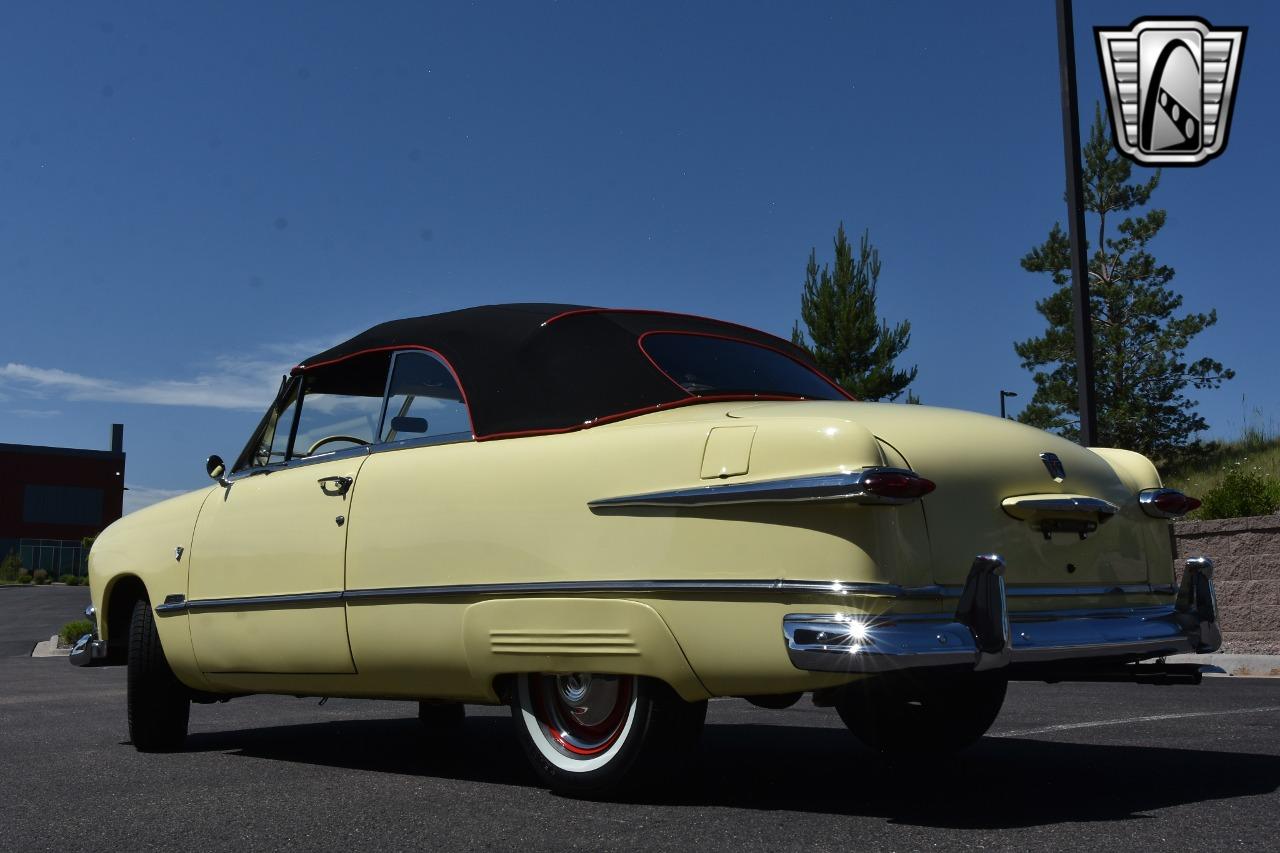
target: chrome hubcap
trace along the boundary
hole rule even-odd
[[[534,710],[546,739],[562,754],[577,759],[585,759],[606,751],[613,746],[625,727],[634,693],[634,676],[600,675],[585,672],[551,676],[529,675],[529,687]]]
[[[595,727],[606,721],[617,707],[620,682],[616,677],[593,678],[590,673],[576,673],[556,677],[556,687],[559,701],[563,708],[579,726]]]

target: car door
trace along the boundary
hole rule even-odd
[[[388,355],[366,358],[367,364],[318,371],[295,379],[280,396],[221,491],[211,496],[200,515],[193,540],[187,600],[193,646],[201,670],[207,673],[354,673],[355,669],[349,647],[343,597],[348,524],[358,497],[358,476],[379,426]]]

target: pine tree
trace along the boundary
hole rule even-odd
[[[1118,214],[1147,205],[1161,178],[1158,170],[1147,180],[1130,183],[1132,165],[1114,153],[1098,107],[1084,152],[1083,195],[1088,224],[1096,228],[1097,241],[1088,257],[1095,364],[1095,391],[1100,445],[1131,449],[1168,462],[1197,445],[1194,435],[1208,427],[1184,392],[1187,388],[1212,389],[1234,376],[1234,372],[1208,357],[1187,363],[1184,353],[1193,337],[1217,322],[1216,311],[1175,316],[1184,299],[1169,288],[1175,269],[1158,263],[1146,248],[1166,222],[1166,211],[1157,208],[1116,221]],[[1022,422],[1056,431],[1071,439],[1078,437],[1079,416],[1068,235],[1055,223],[1046,242],[1030,251],[1020,262],[1026,271],[1051,274],[1054,291],[1035,305],[1049,325],[1044,334],[1013,345],[1023,367],[1034,373],[1035,395],[1019,417]]]
[[[793,328],[792,340],[811,354],[819,368],[857,399],[867,401],[896,399],[917,376],[915,365],[906,370],[895,370],[894,362],[908,346],[910,339],[910,322],[905,320],[891,328],[877,317],[876,304],[877,284],[881,267],[879,252],[869,244],[869,235],[864,231],[856,260],[841,222],[834,240],[835,256],[834,270],[824,264],[819,270],[815,250],[810,251],[801,300],[801,317],[808,340],[798,321]]]

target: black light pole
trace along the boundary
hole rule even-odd
[[[1078,395],[1080,420],[1079,441],[1084,447],[1098,444],[1094,383],[1093,337],[1090,310],[1090,288],[1084,252],[1084,220],[1082,204],[1080,143],[1074,47],[1074,32],[1071,0],[1056,0],[1059,49],[1062,109],[1072,281],[1072,297],[1076,351]]]
[[[1006,416],[1006,409],[1005,402],[1006,398],[1018,396],[1017,392],[1002,390],[1000,392],[1000,417],[1005,420]]]

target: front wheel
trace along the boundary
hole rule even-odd
[[[883,754],[922,756],[948,754],[964,749],[982,737],[998,716],[1006,694],[1008,680],[1002,673],[985,672],[941,679],[926,679],[886,676],[865,679],[845,687],[836,705],[840,716],[850,731],[867,746]]]
[[[599,796],[677,778],[695,751],[706,714],[706,702],[685,703],[665,682],[635,676],[575,673],[566,675],[528,674],[518,676],[512,709],[518,735],[527,758],[543,783],[558,793],[579,796]]]
[[[143,599],[134,604],[128,641],[127,676],[127,708],[129,736],[136,749],[143,752],[160,752],[178,750],[183,744],[187,734],[190,706],[190,694],[173,673],[165,658],[149,601]]]

